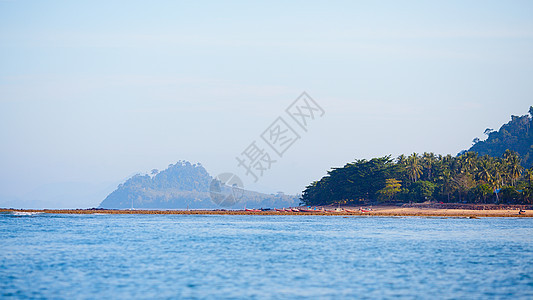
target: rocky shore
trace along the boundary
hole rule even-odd
[[[488,205],[482,206],[463,206],[463,204],[428,204],[424,205],[418,204],[412,204],[401,206],[375,206],[370,209],[359,210],[359,208],[349,207],[344,207],[337,211],[330,210],[330,207],[325,207],[313,212],[282,212],[273,210],[257,211],[231,210],[147,210],[141,209],[137,210],[93,209],[21,209],[1,208],[0,213],[11,213],[21,215],[39,213],[64,214],[93,214],[97,215],[110,214],[170,214],[193,215],[316,215],[349,216],[370,216],[425,217],[463,217],[467,218],[490,217],[533,217],[533,206],[492,206]]]

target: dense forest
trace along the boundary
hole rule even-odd
[[[423,202],[428,200],[446,202],[480,203],[533,204],[533,167],[531,167],[532,154],[532,135],[529,130],[533,118],[528,115],[520,117],[513,116],[511,121],[496,132],[486,132],[489,136],[485,142],[477,141],[470,151],[460,153],[457,157],[437,155],[430,153],[402,155],[394,159],[390,156],[375,158],[370,160],[360,159],[339,168],[333,168],[321,179],[312,183],[302,192],[301,203],[308,205],[337,204],[361,204],[391,202]],[[533,106],[530,111],[533,117]]]

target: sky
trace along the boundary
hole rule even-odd
[[[0,207],[95,207],[119,184],[134,174],[162,168],[181,160],[202,164],[212,176],[226,172],[237,174],[247,188],[264,192],[300,193],[308,184],[323,177],[328,170],[358,159],[389,155],[430,152],[453,155],[470,147],[475,137],[483,138],[485,128],[497,129],[514,115],[525,115],[533,101],[533,1],[316,1],[166,1],[32,1],[0,0]],[[300,136],[280,157],[260,137],[279,116]],[[305,91],[323,110],[324,114],[309,120],[306,131],[296,125],[285,110]],[[275,161],[256,181],[236,160],[254,142]]]

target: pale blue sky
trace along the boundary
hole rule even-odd
[[[266,191],[300,192],[306,185],[324,175],[327,169],[360,158],[428,151],[454,154],[469,147],[473,138],[481,137],[485,127],[497,128],[515,115],[526,114],[533,100],[533,1],[300,1],[270,1],[260,4],[250,1],[0,1],[0,206],[95,207],[115,186],[133,173],[165,168],[169,164],[183,159],[202,163],[213,176],[224,171],[237,173],[245,182],[246,187]],[[235,158],[305,89],[326,110],[324,117],[314,122],[307,133],[255,185],[238,168]]]

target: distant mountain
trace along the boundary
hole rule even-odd
[[[246,190],[233,186],[228,186],[218,181],[213,181],[213,179],[201,164],[192,164],[186,161],[179,161],[175,164],[171,164],[167,169],[160,172],[154,169],[150,175],[134,175],[105,198],[100,205],[101,208],[132,208],[167,209],[214,209],[218,208],[241,209],[246,205],[251,208],[267,208],[296,206],[300,203],[298,197],[281,194],[271,195]],[[224,202],[224,196],[230,195],[230,201]],[[223,207],[216,204],[221,203]]]
[[[516,116],[511,116],[511,121],[504,125],[497,131],[488,128],[484,131],[489,137],[484,141],[474,140],[475,143],[468,151],[476,152],[481,155],[488,155],[494,157],[501,157],[507,149],[517,152],[521,158],[522,165],[527,168],[531,167],[533,164],[533,131],[531,130],[533,121],[533,105],[529,110],[530,115]]]

